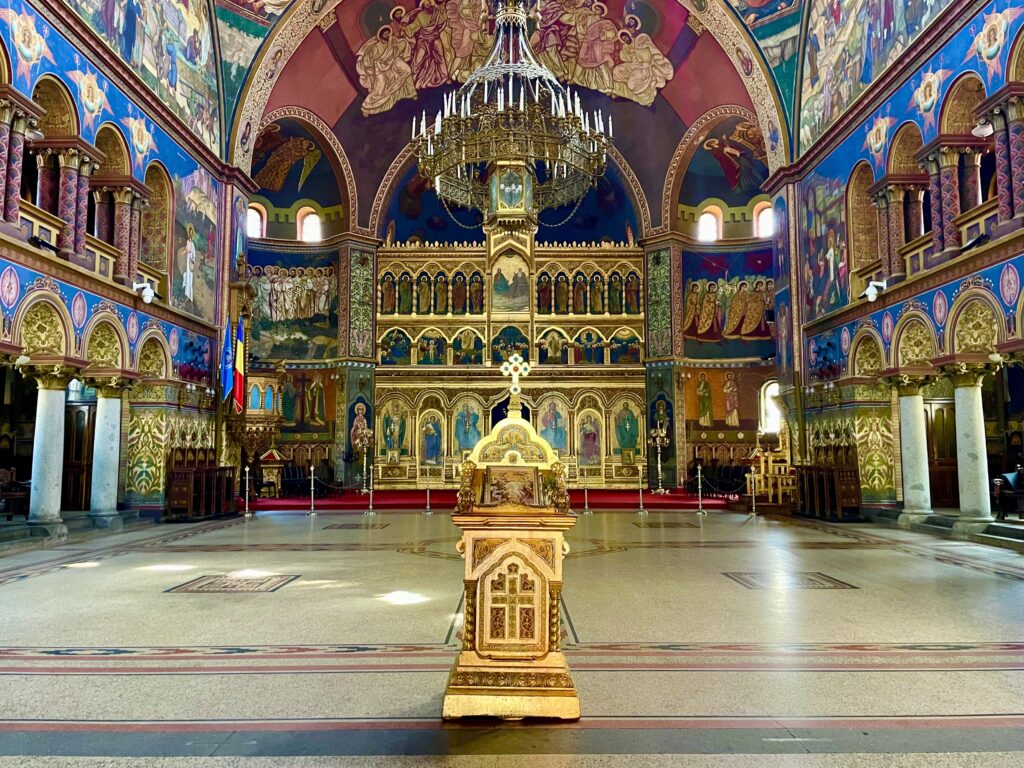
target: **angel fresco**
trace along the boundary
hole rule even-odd
[[[27,89],[31,83],[33,70],[44,58],[52,64],[57,64],[44,36],[37,29],[37,18],[25,11],[17,13],[9,8],[0,8],[0,18],[7,22],[11,30],[11,40],[17,55],[16,73],[19,80],[23,80]]]
[[[418,0],[409,10],[399,4],[391,10],[388,22],[357,48],[355,69],[366,94],[360,107],[364,116],[390,111],[399,101],[416,99],[420,91],[451,82],[463,82],[487,56],[493,40],[477,0]],[[620,21],[610,18],[607,4],[593,0],[551,0],[543,4],[539,21],[530,38],[537,59],[561,80],[649,106],[674,74],[673,66],[651,37],[652,30],[642,31],[640,17],[626,13]],[[245,0],[251,4],[277,3],[283,0]]]
[[[301,161],[302,165],[297,184],[296,191],[301,190],[304,184],[321,159],[322,152],[311,139],[300,136],[287,136],[278,125],[272,125],[260,135],[254,155],[254,167],[259,167],[252,179],[261,187],[276,192],[281,192],[288,177],[294,167]]]

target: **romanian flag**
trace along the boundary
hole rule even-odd
[[[239,317],[237,329],[234,359],[234,366],[233,399],[236,412],[240,414],[244,411],[245,395],[245,358],[244,337],[243,318]]]

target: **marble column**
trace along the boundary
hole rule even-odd
[[[951,374],[954,387],[955,423],[959,493],[959,517],[953,531],[963,534],[977,531],[992,521],[988,472],[984,414],[982,398],[982,372],[971,370]]]
[[[937,160],[929,158],[927,165],[929,176],[929,193],[930,203],[932,244],[933,256],[941,254],[945,247],[943,233],[943,216],[940,171]]]
[[[923,397],[920,392],[922,381],[903,381],[897,385],[900,431],[900,449],[902,470],[904,507],[899,519],[900,526],[908,528],[913,524],[932,514],[927,446],[927,429]]]
[[[101,188],[93,191],[95,214],[94,236],[106,243],[112,244],[112,229],[113,223],[111,219],[110,202],[110,194],[108,188]]]
[[[133,195],[131,204],[129,225],[130,229],[127,265],[129,279],[134,282],[137,278],[141,246],[141,232],[142,210],[145,203],[141,197]]]
[[[54,164],[54,154],[52,150],[45,149],[33,153],[37,164],[36,206],[41,209],[50,213],[56,214],[58,206],[59,176],[59,171]]]
[[[960,182],[960,211],[972,210],[982,203],[981,174],[980,166],[981,158],[981,152],[966,150],[962,152],[963,164]]]
[[[62,220],[63,224],[57,235],[57,244],[61,257],[70,260],[74,257],[75,236],[78,202],[78,181],[80,164],[83,158],[76,148],[61,151],[60,158],[58,198],[56,215]]]
[[[889,228],[889,245],[890,267],[888,277],[901,280],[907,275],[904,260],[898,251],[906,242],[904,207],[904,199],[906,192],[902,187],[891,186],[886,189],[885,194],[888,200]]]
[[[133,194],[130,189],[118,188],[113,190],[114,206],[113,239],[113,246],[120,250],[121,254],[116,263],[114,277],[117,282],[127,284],[131,279],[129,271],[129,262],[131,246],[131,203]]]
[[[9,154],[9,147],[11,132],[11,127],[14,120],[15,109],[9,102],[0,103],[0,207],[5,198],[6,188],[7,169]]]
[[[20,218],[20,203],[24,153],[25,131],[28,126],[28,119],[24,114],[16,117],[12,123],[8,144],[8,151],[7,164],[5,172],[5,186],[6,190],[3,202],[3,211],[4,221],[18,225]]]
[[[943,147],[939,154],[940,182],[942,206],[942,224],[944,247],[944,252],[950,255],[958,254],[961,244],[961,238],[959,226],[954,222],[961,214],[958,164],[959,160],[959,152],[952,148]]]
[[[1014,218],[1024,218],[1024,103],[1015,98],[1010,100],[1007,110],[1011,181],[1013,194],[1013,204]]]
[[[924,232],[923,209],[923,198],[924,192],[920,187],[914,186],[908,188],[906,192],[907,205],[906,220],[907,235],[909,240],[914,240],[920,237]]]
[[[1014,194],[1012,182],[1009,136],[1005,115],[1000,111],[992,114],[991,118],[994,131],[994,136],[996,176],[996,186],[998,202],[998,219],[1000,223],[1011,220],[1014,212],[1013,199]]]
[[[97,387],[97,401],[95,417],[91,487],[91,506],[89,514],[95,527],[119,529],[123,524],[117,512],[117,501],[121,438],[122,391],[119,387]]]
[[[30,526],[37,526],[44,535],[49,535],[61,540],[66,539],[67,532],[60,515],[62,491],[65,413],[65,391],[68,379],[64,376],[41,373],[35,377],[38,387],[31,470],[31,487],[28,522]]]
[[[74,253],[78,260],[84,261],[86,257],[86,240],[88,213],[88,203],[90,184],[90,176],[94,166],[90,160],[83,159],[79,169],[79,173],[77,181],[76,212],[76,217],[74,233]]]

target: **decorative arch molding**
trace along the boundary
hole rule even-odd
[[[253,144],[267,117],[264,113],[278,77],[307,36],[317,27],[325,29],[337,22],[335,9],[343,0],[313,0],[291,4],[261,46],[240,93],[239,101],[242,106],[231,132],[228,161],[247,173],[251,171]],[[773,172],[785,165],[790,157],[788,122],[771,70],[752,34],[726,0],[675,0],[714,37],[735,67],[759,116],[754,119],[766,141],[769,171]]]
[[[922,175],[923,171],[916,161],[916,155],[923,145],[923,137],[919,124],[909,120],[900,125],[895,132],[889,145],[886,163],[887,173],[893,175]]]
[[[951,83],[941,105],[938,126],[941,135],[968,135],[975,124],[974,118],[975,108],[986,99],[986,89],[983,80],[974,71],[968,71]]]
[[[890,365],[894,368],[918,368],[931,365],[934,357],[938,354],[939,344],[934,324],[928,315],[917,309],[904,314],[899,320],[894,330],[890,350]]]
[[[674,152],[667,171],[663,191],[660,225],[650,234],[663,234],[673,230],[675,222],[673,212],[688,167],[699,146],[698,139],[721,123],[733,117],[741,117],[757,124],[759,119],[749,109],[736,105],[724,105],[710,109],[702,115],[687,129]]]
[[[112,122],[106,121],[99,126],[96,134],[95,145],[105,156],[103,161],[98,170],[97,175],[122,176],[130,176],[132,172],[131,154],[129,148],[128,143],[119,127]]]
[[[642,187],[631,166],[617,148],[613,144],[609,151],[609,155],[625,179],[634,204],[634,209],[639,217],[640,231],[637,235],[637,239],[645,238],[651,232],[652,226],[650,208]]]
[[[348,208],[349,229],[360,234],[371,234],[360,226],[358,206],[358,194],[354,174],[345,150],[332,129],[315,114],[303,108],[295,107],[283,107],[274,110],[263,117],[255,133],[255,137],[272,124],[282,119],[293,119],[302,123],[317,136],[332,153],[332,165],[336,171],[340,171],[346,187],[343,191],[343,197]],[[251,172],[251,145],[247,161],[246,171]]]
[[[870,327],[864,327],[856,335],[851,345],[849,357],[850,362],[849,367],[851,373],[855,376],[874,376],[885,367],[884,345],[881,338],[876,330]]]
[[[54,296],[42,292],[26,299],[18,309],[12,321],[12,336],[14,344],[20,346],[26,355],[41,354],[51,356],[65,357],[70,354],[69,345],[72,339],[71,329],[73,324],[66,306]]]
[[[115,313],[107,312],[94,314],[83,331],[83,356],[90,366],[104,369],[123,368],[128,357],[129,346],[126,333]],[[110,338],[109,333],[114,334],[114,340]]]
[[[407,144],[394,160],[382,179],[377,191],[371,211],[368,229],[370,236],[380,236],[382,213],[390,196],[395,183],[406,171],[414,159],[411,145]]]
[[[48,139],[57,138],[76,137],[80,135],[80,127],[78,109],[67,83],[56,75],[46,73],[36,81],[30,97],[45,110],[39,121],[39,127]]]
[[[164,165],[156,160],[148,162],[144,175],[145,183],[151,192],[148,204],[143,208],[141,222],[142,232],[140,257],[144,263],[165,272],[169,271],[172,246],[174,199],[174,191],[170,175]]]
[[[950,311],[946,336],[946,353],[951,355],[961,353],[995,352],[997,345],[1005,341],[1005,324],[999,320],[1005,316],[998,300],[990,291],[980,288],[973,288],[958,296]]]
[[[11,70],[9,53],[4,41],[0,38],[0,85],[7,85],[11,84]]]
[[[163,334],[152,328],[144,331],[137,343],[133,369],[144,376],[161,379],[169,379],[173,370],[172,359],[167,341]],[[159,361],[160,371],[156,367]],[[149,352],[155,348],[156,352]]]
[[[1019,30],[1016,37],[1011,46],[1009,55],[1007,60],[1006,77],[1006,81],[1024,81],[1024,30]]]

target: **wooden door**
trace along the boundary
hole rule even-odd
[[[93,438],[95,423],[95,404],[80,403],[66,406],[65,411],[64,464],[63,466],[62,510],[71,511],[89,510],[90,502]]]
[[[957,508],[959,504],[959,492],[956,459],[955,412],[953,401],[926,401],[924,405],[926,418],[931,498],[933,508]]]

